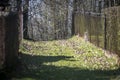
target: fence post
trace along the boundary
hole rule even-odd
[[[73,11],[72,16],[72,35],[76,34],[75,33],[75,21],[74,23],[75,17],[75,13]]]
[[[104,14],[104,49],[107,49],[107,23],[106,20],[107,22],[106,15],[107,14]]]

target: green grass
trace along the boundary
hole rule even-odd
[[[33,42],[31,41],[23,40],[21,45],[20,47],[21,57],[22,65],[21,63],[21,68],[15,73],[13,74],[16,74],[13,80],[114,80],[118,75],[119,77],[120,73],[118,69],[117,60],[117,56],[114,55],[114,56],[109,57],[105,56],[104,51],[101,49],[93,45],[88,42],[86,42],[80,38],[75,36],[71,38],[64,40],[46,41]]]

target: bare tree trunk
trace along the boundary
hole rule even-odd
[[[23,36],[26,40],[28,37],[28,13],[29,9],[28,11],[29,5],[29,0],[24,0],[23,4],[24,2],[23,11]]]
[[[23,38],[23,11],[22,0],[18,0],[17,4],[18,6],[17,5],[18,9],[17,7],[18,11],[18,13],[19,17],[18,15],[19,19],[18,17],[19,21],[18,20],[19,23],[20,28],[19,26],[20,29],[18,30],[20,30],[19,35],[19,37],[20,42]]]

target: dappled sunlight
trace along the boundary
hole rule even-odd
[[[120,80],[120,0],[0,0],[0,80]]]
[[[85,42],[82,38],[75,36],[69,39],[63,40],[45,41],[33,42],[25,40],[23,40],[23,41],[20,48],[20,59],[22,63],[20,66],[20,69],[18,70],[19,74],[18,72],[14,77],[14,80],[26,80],[24,79],[33,80],[74,80],[111,80],[115,78],[120,75],[120,73],[118,69],[117,58],[116,56],[109,57],[105,56],[105,54],[103,50],[93,45],[88,42]],[[76,52],[77,51],[79,52]]]
[[[85,80],[97,80],[95,79],[109,80],[119,75],[120,75],[120,74],[119,70],[115,69],[116,70],[105,70],[97,69],[91,70],[89,69],[91,68],[87,69],[83,66],[82,68],[79,64],[79,67],[76,67],[78,66],[72,63],[76,63],[76,59],[75,61],[71,61],[68,60],[72,58],[74,57],[68,56],[70,57],[66,56],[34,56],[23,54],[21,55],[22,59],[20,60],[24,61],[24,63],[26,64],[22,65],[22,70],[25,70],[20,72],[23,74],[19,74],[14,77],[21,79],[19,80],[24,80],[24,78],[27,79],[27,78],[31,78],[31,80],[47,80],[45,79],[53,80],[57,79],[58,80],[78,80],[76,79]],[[70,65],[71,64],[75,65],[72,68]],[[59,63],[59,61],[62,61],[62,63]],[[66,62],[70,61],[69,62],[69,64]],[[56,63],[59,65],[55,65]],[[27,70],[26,68],[25,66],[27,66]],[[66,65],[68,66],[63,66]],[[55,64],[53,64],[54,62]]]

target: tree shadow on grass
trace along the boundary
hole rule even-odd
[[[42,63],[47,62],[55,62],[61,60],[68,60],[73,57],[71,56],[33,56],[25,54],[21,54],[21,59],[22,63],[23,64],[19,65],[23,67],[19,68],[18,69],[14,74],[15,74],[14,77],[15,79],[13,80],[112,80],[110,79],[120,75],[120,71],[118,70],[91,70],[76,68],[70,68],[69,66],[65,67],[67,66],[60,66],[46,65]]]

